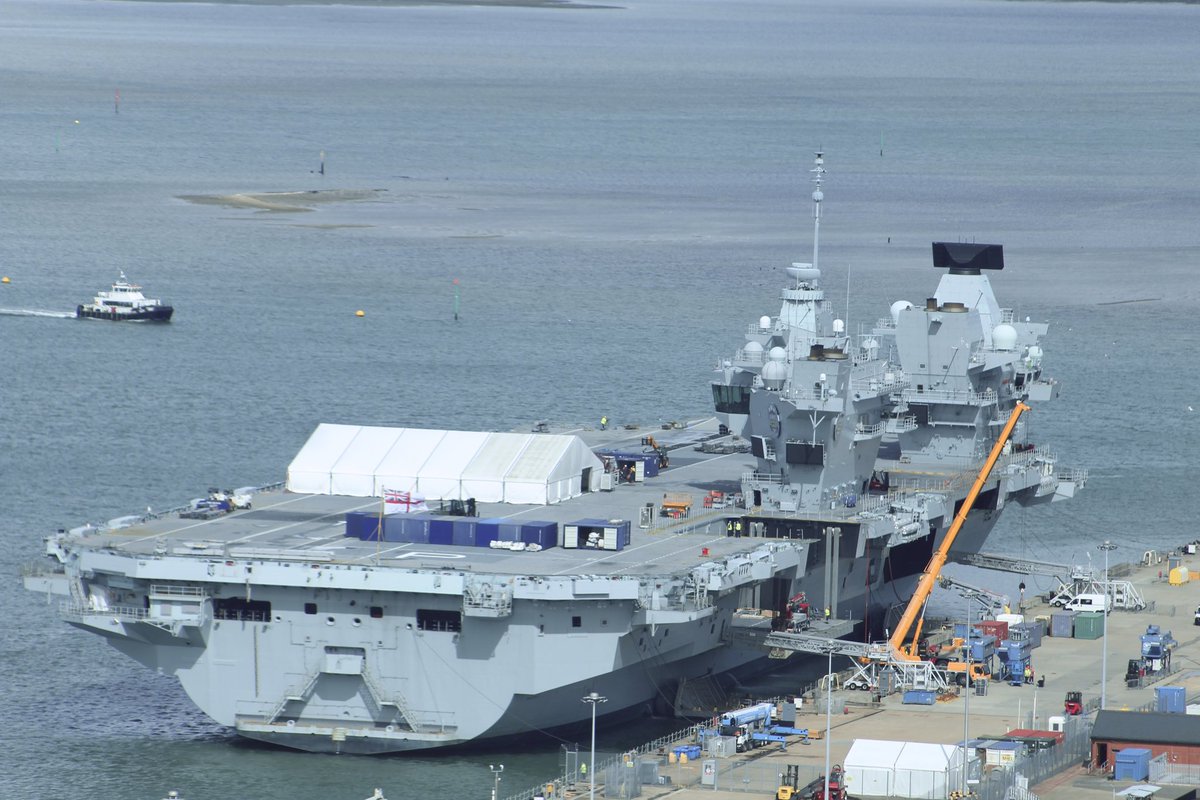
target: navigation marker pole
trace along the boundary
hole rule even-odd
[[[460,296],[460,288],[458,278],[453,278],[454,294],[453,317],[456,322],[459,318]]]
[[[119,115],[120,93],[119,88],[115,90],[114,99],[114,113]]]
[[[320,154],[320,159],[319,174],[324,175],[325,173],[325,151],[321,149]]]

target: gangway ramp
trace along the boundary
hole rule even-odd
[[[1071,574],[1075,570],[1071,566],[1029,559],[981,553],[951,553],[951,559],[957,563],[988,569],[1026,575],[1039,575],[1055,577],[1064,582],[1062,576]]]

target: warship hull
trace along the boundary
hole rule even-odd
[[[1016,436],[986,476],[968,514],[960,512],[1007,411],[1023,399],[1051,399],[1058,385],[1040,375],[1042,323],[1020,323],[997,303],[979,269],[999,269],[999,247],[934,245],[935,264],[952,268],[924,309],[900,302],[872,334],[853,344],[819,288],[820,269],[793,264],[779,315],[750,324],[743,349],[719,365],[712,392],[719,417],[640,431],[634,426],[552,430],[543,422],[526,434],[320,425],[292,461],[283,485],[219,492],[175,510],[58,532],[45,540],[52,566],[27,571],[26,587],[61,599],[61,616],[151,668],[176,677],[203,713],[245,737],[316,753],[388,753],[458,746],[570,728],[590,718],[596,693],[604,697],[600,718],[634,716],[651,707],[678,708],[687,683],[762,671],[773,664],[764,642],[772,632],[808,629],[827,637],[856,636],[871,642],[888,626],[888,610],[907,604],[936,547],[957,527],[950,558],[978,553],[1006,508],[1071,498],[1087,475],[1061,470],[1053,453]],[[450,503],[440,513],[412,513],[427,497]]]

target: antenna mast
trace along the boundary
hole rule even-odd
[[[816,187],[812,195],[814,210],[813,269],[819,269],[818,258],[819,230],[821,211],[821,203],[823,199],[821,188],[822,179],[825,172],[823,165],[823,151],[817,151],[814,160],[815,166],[810,172],[815,176],[813,180]]]

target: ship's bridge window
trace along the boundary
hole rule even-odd
[[[581,616],[572,616],[572,627],[577,628],[582,627],[582,620]]]
[[[317,614],[318,609],[316,603],[309,602],[304,604],[304,613],[308,615],[313,615]]]
[[[713,383],[712,387],[715,409],[722,413],[749,414],[750,398],[752,388],[748,386],[728,385]]]
[[[461,611],[417,609],[417,625],[419,630],[450,632],[458,632],[462,630]]]
[[[383,611],[382,607],[376,606],[370,606],[370,617],[374,619],[381,619],[383,616]]]

